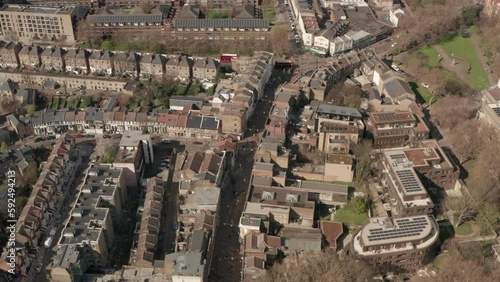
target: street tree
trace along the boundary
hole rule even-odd
[[[283,55],[287,56],[291,53],[292,49],[289,38],[287,37],[289,36],[288,27],[285,25],[276,25],[278,26],[274,26],[271,30],[271,43],[272,49],[276,56],[283,56]]]

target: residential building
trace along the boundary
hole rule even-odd
[[[411,164],[411,166],[418,174],[425,187],[436,186],[447,190],[454,189],[459,178],[460,172],[458,168],[451,160],[451,159],[438,144],[436,140],[432,139],[420,141],[417,147],[411,148],[386,150],[393,156],[398,156],[398,161],[405,163]]]
[[[369,96],[369,106],[375,111],[408,111],[411,105],[415,103],[416,98],[414,93],[409,85],[402,76],[391,70],[386,66],[377,65],[373,71],[373,81],[377,86],[368,92]]]
[[[140,57],[137,53],[133,52],[116,52],[113,57],[114,65],[114,70],[116,74],[121,75],[129,75],[135,77],[139,74],[139,65]]]
[[[285,242],[284,246],[285,248],[285,254],[294,254],[300,252],[319,254],[322,250],[322,234],[320,229],[306,228],[294,227],[288,226],[284,226],[280,231],[280,236],[284,238]]]
[[[165,72],[165,67],[166,59],[163,55],[159,54],[143,54],[140,63],[139,62],[140,68],[140,73],[142,77],[162,77],[164,72]]]
[[[6,116],[7,122],[16,134],[19,139],[23,139],[29,136],[33,135],[33,130],[28,117],[22,116],[16,117],[15,115],[11,114],[11,115]]]
[[[240,134],[244,132],[246,128],[247,122],[246,117],[248,109],[243,105],[239,104],[227,103],[222,103],[220,107],[222,111],[220,118],[222,123],[221,128],[222,133]]]
[[[114,55],[112,52],[108,51],[93,51],[90,56],[89,59],[89,64],[90,72],[93,73],[101,73],[109,75],[113,74],[113,73],[115,69],[114,60]]]
[[[60,246],[53,261],[50,272],[51,281],[58,282],[65,282],[78,281],[82,279],[84,274],[87,270],[87,263],[83,256],[82,252],[76,244],[69,244]]]
[[[482,91],[482,104],[478,114],[480,118],[500,130],[500,78],[498,83]]]
[[[204,58],[196,60],[192,67],[193,71],[193,77],[200,80],[214,80],[219,72],[219,68],[220,68],[219,62],[218,62],[211,58]]]
[[[244,40],[250,43],[254,42],[255,43],[264,42],[270,38],[270,21],[263,19],[193,19],[179,18],[174,20],[170,35],[172,39],[186,41],[184,40],[195,41],[223,41]]]
[[[66,70],[70,72],[73,72],[79,74],[88,74],[89,70],[89,58],[90,52],[85,49],[69,49],[65,56]]]
[[[20,64],[18,55],[21,49],[22,49],[22,45],[19,43],[9,42],[5,42],[1,41],[0,44],[0,67],[5,68],[3,67],[7,67],[16,68]]]
[[[354,159],[352,155],[340,154],[327,154],[325,157],[325,169],[323,181],[331,181],[352,182],[354,177],[354,170],[353,166],[354,162]]]
[[[218,205],[220,198],[220,188],[216,187],[212,185],[203,186],[199,187],[195,187],[194,189],[190,189],[191,194],[185,194],[185,204],[183,205],[189,213],[199,213],[202,211],[210,211],[216,213],[218,210]]]
[[[146,135],[141,131],[126,130],[123,134],[120,142],[118,151],[112,166],[124,169],[124,176],[127,182],[128,186],[133,187],[140,185],[146,166],[153,163],[154,159],[152,139],[150,135]]]
[[[320,119],[318,122],[318,139],[317,149],[323,152],[330,153],[349,154],[351,149],[351,144],[357,144],[359,137],[359,130],[357,126],[343,123],[333,120]]]
[[[140,224],[136,227],[138,239],[136,248],[132,250],[132,259],[131,264],[137,267],[149,267],[153,266],[155,256],[155,252],[158,247],[159,236],[162,217],[162,209],[165,189],[164,184],[160,179],[154,178],[148,180],[144,201],[140,210],[141,214]]]
[[[70,211],[71,218],[66,222],[58,245],[70,245],[75,244],[81,249],[81,253],[89,268],[101,268],[107,265],[109,257],[109,253],[114,244],[115,236],[115,228],[124,221],[123,210],[127,200],[127,187],[123,169],[114,167],[110,165],[91,166],[87,171],[84,182],[79,190],[80,191]]]
[[[351,247],[351,253],[355,258],[364,260],[371,265],[386,270],[397,268],[413,271],[418,269],[423,265],[430,262],[430,258],[433,248],[439,237],[439,228],[435,219],[430,215],[420,215],[400,218],[384,217],[371,218],[368,224],[365,225],[361,231],[357,233],[353,239]]]
[[[389,188],[389,195],[394,199],[392,213],[401,216],[427,215],[433,212],[434,205],[418,176],[416,170],[413,166],[412,160],[418,163],[418,159],[407,152],[413,158],[408,158],[406,154],[396,150],[384,150],[382,153],[380,183]]]
[[[308,192],[308,200],[313,201],[327,205],[334,206],[342,206],[347,204],[348,196],[348,186],[346,185],[335,184],[324,182],[301,180],[287,179],[285,187],[294,187]]]
[[[68,45],[75,43],[74,27],[76,24],[78,9],[78,5],[63,5],[56,7],[51,7],[20,5],[9,4],[3,6],[0,10],[0,18],[1,24],[0,28],[5,37],[15,41],[21,41],[26,43],[39,42],[49,43],[56,41]]]
[[[174,96],[170,98],[170,103],[169,105],[171,110],[182,110],[186,107],[191,110],[192,109],[201,110],[205,102],[205,98],[203,97],[178,96]]]
[[[167,254],[164,261],[165,265],[165,269],[169,271],[165,274],[171,275],[172,282],[183,282],[187,281],[194,282],[202,282],[206,280],[204,280],[205,272],[204,253],[198,252],[189,253],[183,252],[174,252],[176,253]]]
[[[429,137],[430,130],[421,118],[408,111],[403,112],[373,112],[369,113],[369,117],[366,121],[368,129],[372,136],[374,141],[374,149],[401,147],[408,145],[414,144]]]
[[[320,220],[320,229],[322,233],[323,237],[324,247],[326,249],[328,248],[334,251],[338,251],[339,247],[338,241],[344,232],[343,225],[343,223],[324,220]]]

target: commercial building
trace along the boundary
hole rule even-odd
[[[14,41],[21,41],[25,43],[42,42],[46,43],[57,42],[66,45],[72,44],[76,41],[74,31],[74,27],[77,21],[78,5],[63,5],[56,7],[35,6],[7,4],[0,8],[0,28],[5,38]]]
[[[429,261],[429,255],[439,236],[439,228],[435,219],[429,215],[421,215],[401,218],[381,217],[375,218],[371,218],[369,223],[365,225],[361,231],[353,238],[351,250],[355,258],[364,260],[368,263],[379,268],[388,270],[397,268],[404,269],[411,271],[416,270]]]

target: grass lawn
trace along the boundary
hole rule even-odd
[[[420,100],[423,103],[429,104],[430,98],[431,100],[432,95],[428,89],[414,82],[409,82],[410,87]],[[438,100],[438,96],[437,96],[433,99],[432,103],[434,103]]]
[[[212,9],[214,10],[210,10],[207,15],[207,18],[212,19],[218,19],[227,18],[231,18],[231,10],[225,9]]]
[[[350,225],[362,225],[366,223],[368,219],[368,217],[367,213],[365,213],[359,214],[346,207],[344,207],[338,210],[337,210],[333,217],[333,221],[337,222],[341,222]]]
[[[271,21],[275,21],[276,19],[276,12],[274,8],[269,8],[265,10],[263,10],[263,19],[266,19]]]
[[[66,108],[66,104],[67,100],[66,98],[60,98],[60,102],[59,104],[61,108]]]
[[[433,46],[428,45],[423,47],[418,51],[420,52],[428,57],[427,62],[425,62],[428,67],[433,68],[438,67],[439,65],[439,56],[438,58],[439,53],[437,51]]]
[[[473,232],[472,225],[469,223],[464,223],[455,228],[455,231],[456,235],[463,236],[467,236],[472,234]]]
[[[67,108],[71,108],[73,109],[77,107],[79,99],[75,98],[68,98],[66,102],[66,106]]]
[[[188,95],[193,96],[199,94],[201,90],[201,83],[192,83],[186,93],[186,95]]]
[[[474,86],[480,90],[484,89],[490,86],[488,82],[487,76],[482,66],[479,58],[479,54],[476,53],[474,46],[470,38],[466,37],[466,38],[459,36],[455,36],[452,38],[443,39],[440,43],[441,47],[450,55],[453,54],[466,60],[471,64],[471,69],[470,73],[466,75],[469,80]]]
[[[178,85],[174,93],[174,95],[184,95],[186,93],[187,85],[183,85],[182,84]]]
[[[53,97],[52,100],[51,105],[51,109],[57,109],[57,108],[59,104],[59,98],[57,97]]]

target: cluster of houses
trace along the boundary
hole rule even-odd
[[[80,168],[82,157],[80,150],[76,148],[75,139],[69,135],[65,135],[55,144],[51,152],[47,161],[41,170],[40,175],[32,190],[31,195],[28,199],[18,218],[16,225],[15,239],[16,243],[16,258],[15,265],[16,275],[20,275],[26,277],[30,268],[34,265],[37,253],[42,240],[49,234],[50,222],[54,222],[54,217],[59,216],[54,212],[59,210],[70,194],[71,191],[74,187],[74,180]],[[5,257],[4,257],[0,258],[0,269],[8,273],[11,267],[7,262]],[[9,252],[2,252],[6,256]]]
[[[392,32],[393,26],[397,26],[402,10],[397,8],[399,14],[390,17],[391,21],[387,23],[378,19],[373,10],[365,1],[332,1],[324,0],[320,1],[320,9],[314,5],[309,4],[307,0],[289,0],[288,2],[293,17],[298,23],[298,29],[306,49],[313,53],[324,56],[328,54],[334,56],[352,50],[361,49],[385,38]],[[323,18],[321,7],[327,11],[326,28],[320,28],[318,24],[317,18]],[[393,10],[391,1],[391,11]],[[319,9],[322,13],[318,13]],[[392,22],[394,18],[396,22]]]
[[[51,46],[45,47],[34,45],[25,45],[13,42],[0,42],[0,67],[5,68],[37,69],[49,71],[65,71],[77,74],[90,74],[123,76],[124,75],[147,78],[164,76],[177,78],[185,82],[192,78],[200,80],[213,80],[219,72],[220,66],[219,62],[211,58],[203,58],[195,59],[181,55],[173,55],[126,52],[115,52],[99,50],[75,49],[69,49]]]

